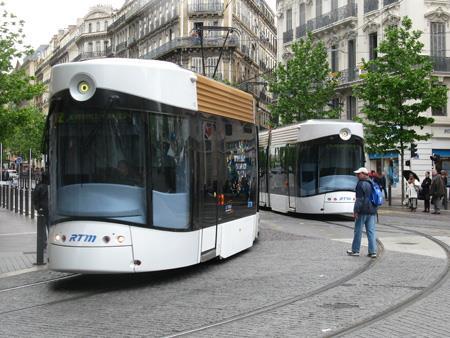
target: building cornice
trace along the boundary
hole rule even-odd
[[[377,32],[380,27],[380,24],[376,23],[372,21],[371,21],[367,23],[362,27],[363,32],[370,33],[372,33]]]

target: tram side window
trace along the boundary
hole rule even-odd
[[[317,146],[313,145],[304,144],[300,146],[299,153],[299,161],[300,165],[299,176],[299,192],[301,197],[306,196],[310,196],[316,194],[317,188],[318,179],[317,156]]]
[[[257,169],[256,154],[257,150],[255,138],[256,138],[256,129],[251,125],[246,124],[242,122],[233,121],[233,127],[228,130],[232,133],[225,133],[225,149],[226,175],[224,183],[224,219],[228,220],[254,214],[256,211],[257,195],[256,197],[257,177]]]
[[[183,117],[162,115],[153,115],[151,119],[150,128],[152,155],[151,161],[153,188],[152,192],[153,208],[153,225],[157,227],[180,229],[185,229],[189,228],[190,218],[190,200],[189,196],[190,186],[189,167],[190,163],[189,154],[189,121]]]
[[[281,195],[287,195],[286,178],[286,174],[284,168],[284,164],[286,152],[286,147],[275,147],[270,149],[270,175],[269,173],[270,181],[270,193]]]

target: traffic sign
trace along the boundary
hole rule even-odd
[[[16,164],[20,165],[20,163],[21,165],[23,161],[22,157],[17,157],[16,160]]]

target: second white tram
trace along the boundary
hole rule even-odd
[[[260,206],[270,208],[275,211],[311,214],[336,214],[353,212],[357,179],[353,172],[364,164],[363,133],[363,128],[362,124],[349,121],[327,120],[310,120],[305,122],[259,133],[259,162]]]
[[[168,62],[126,59],[103,59],[57,65],[52,70],[50,89],[51,100],[48,118],[48,152],[50,176],[50,207],[49,266],[51,270],[90,273],[122,273],[151,271],[178,268],[195,264],[217,257],[226,258],[252,246],[258,232],[259,217],[257,211],[257,133],[255,124],[254,103],[251,95],[199,75]]]

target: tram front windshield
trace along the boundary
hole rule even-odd
[[[51,116],[52,150],[55,154],[57,161],[52,166],[52,177],[56,179],[56,186],[57,192],[56,204],[52,209],[52,219],[87,217],[92,218],[106,218],[135,223],[146,223],[145,164],[145,135],[146,131],[145,114],[131,110],[119,109],[100,109],[86,106],[66,105],[62,111],[54,111]]]
[[[340,191],[354,191],[357,183],[357,179],[353,171],[362,166],[364,159],[362,139],[353,136],[350,141],[342,141],[337,135],[334,136],[308,142],[301,144],[299,156],[300,160],[299,185],[300,196],[310,196],[329,192]]]

